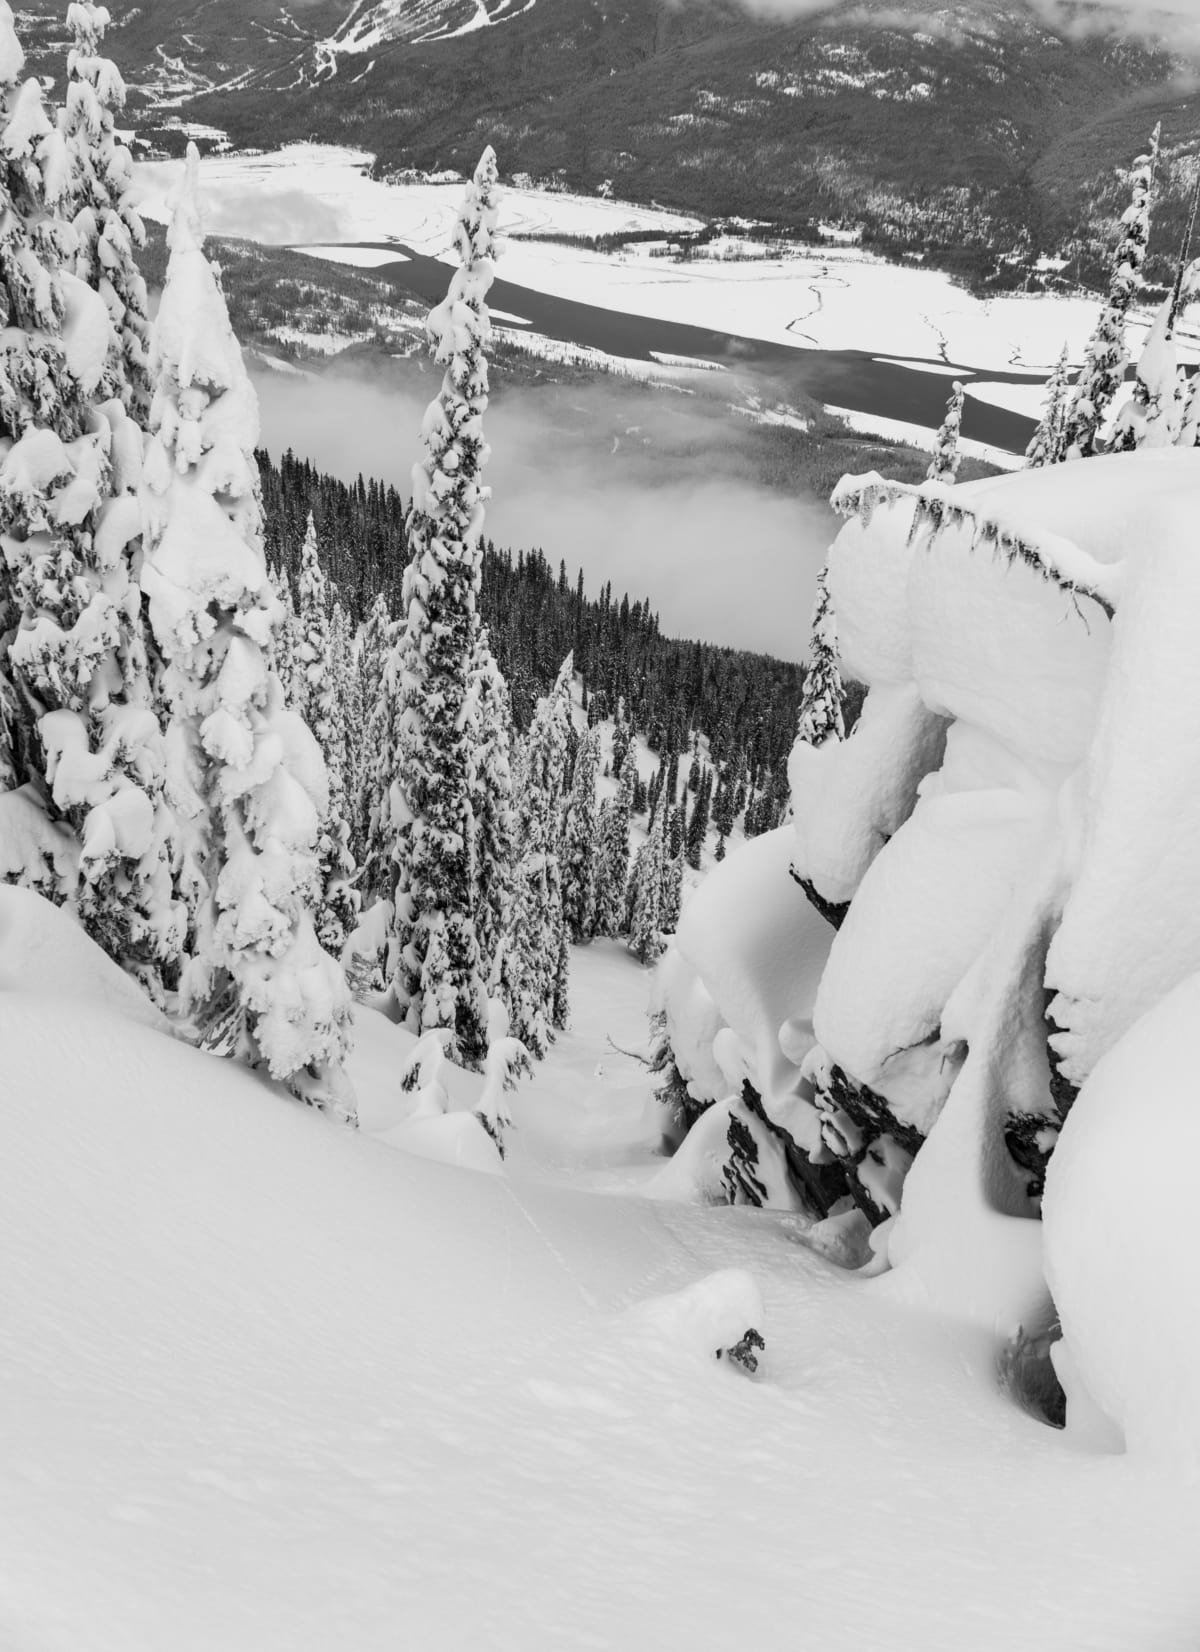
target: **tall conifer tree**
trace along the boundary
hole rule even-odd
[[[75,232],[73,271],[103,298],[114,333],[104,377],[105,394],[117,397],[136,420],[144,423],[150,404],[148,297],[135,252],[145,245],[145,229],[132,196],[132,158],[116,132],[116,117],[125,108],[126,88],[114,64],[100,53],[110,18],[107,9],[88,0],[72,0],[66,15],[74,40],[69,54],[66,99],[59,121],[67,144],[69,170],[65,206]]]
[[[573,661],[568,655],[551,692],[540,700],[522,754],[518,792],[518,851],[516,918],[521,953],[519,997],[512,1008],[512,1031],[537,1057],[545,1054],[555,1025],[565,1024],[567,993],[561,865],[563,808],[566,786]]]
[[[472,763],[468,725],[469,676],[477,638],[483,514],[486,491],[480,478],[488,456],[481,423],[489,395],[485,349],[491,334],[485,296],[493,279],[496,250],[497,176],[495,156],[489,147],[468,186],[454,236],[460,261],[446,299],[430,313],[427,329],[435,360],[446,369],[441,391],[426,413],[422,434],[425,457],[416,467],[408,534],[412,557],[403,577],[403,624],[385,674],[384,691],[391,713],[382,757],[389,785],[379,787],[381,826],[391,840],[396,874],[391,965],[394,997],[407,1023],[415,1032],[444,1028],[452,1034],[455,1059],[479,1068],[486,1050],[486,996],[475,919],[475,835],[471,793]]]
[[[839,664],[836,621],[827,586],[827,571],[823,568],[819,575],[810,636],[809,655],[804,681],[797,737],[812,746],[819,747],[828,741],[844,739],[843,690]]]
[[[147,538],[143,583],[165,668],[173,747],[178,755],[177,797],[190,809],[188,857],[195,886],[194,951],[182,987],[203,1046],[265,1066],[304,1099],[354,1117],[342,1063],[348,1044],[351,1004],[341,967],[320,949],[310,916],[318,887],[317,832],[329,799],[321,752],[299,716],[285,708],[280,685],[268,662],[279,611],[265,566],[255,450],[259,433],[256,401],[215,275],[205,256],[196,192],[198,154],[190,145],[186,176],[168,237],[170,259],[156,326],[152,366],[155,385],[143,493]]]
[[[320,888],[315,917],[318,937],[325,950],[338,957],[357,920],[358,900],[354,886],[355,866],[349,845],[349,828],[346,816],[346,749],[345,686],[338,676],[339,660],[334,646],[329,583],[320,562],[315,522],[310,512],[302,548],[295,652],[296,690],[292,704],[306,722],[321,749],[328,779],[328,803],[320,822],[319,848]]]
[[[1149,154],[1136,158],[1132,175],[1132,199],[1121,220],[1121,232],[1113,257],[1107,300],[1090,340],[1066,421],[1065,448],[1068,458],[1088,457],[1096,453],[1101,424],[1123,381],[1128,358],[1125,331],[1129,311],[1139,288],[1148,240],[1161,127],[1156,127]]]
[[[57,215],[71,209],[70,185],[89,149],[82,138],[72,143],[50,120],[37,80],[18,83],[24,61],[7,4],[0,12],[0,284],[9,323],[0,346],[0,428],[9,441],[0,464],[0,524],[7,539],[0,574],[0,788],[8,788],[0,831],[0,872],[71,905],[100,944],[157,995],[182,940],[182,916],[172,898],[169,864],[172,820],[164,798],[165,752],[152,704],[138,590],[140,434],[103,374],[116,343],[105,304],[68,266],[77,235]]]
[[[1026,451],[1026,468],[1040,468],[1062,462],[1066,455],[1066,424],[1069,393],[1069,367],[1068,348],[1065,344],[1047,386],[1046,399],[1040,421]]]
[[[599,756],[599,736],[590,730],[582,739],[577,752],[564,830],[563,865],[563,899],[565,919],[573,939],[578,943],[592,939],[596,918],[597,829],[596,780]]]
[[[954,381],[944,421],[937,434],[934,454],[927,472],[927,480],[954,483],[961,462],[960,435],[965,399],[964,387],[960,382]]]

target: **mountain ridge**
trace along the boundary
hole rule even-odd
[[[294,137],[349,143],[375,154],[381,171],[470,169],[486,142],[496,146],[505,173],[721,217],[742,216],[798,229],[820,218],[863,225],[867,242],[893,254],[918,253],[973,280],[1024,281],[1044,253],[1075,257],[1075,273],[1094,276],[1103,268],[1110,225],[1107,186],[1144,145],[1156,119],[1165,119],[1163,246],[1175,250],[1200,146],[1200,78],[1179,57],[1113,36],[1054,29],[1023,0],[959,0],[934,12],[912,0],[845,0],[818,14],[790,20],[755,15],[728,0],[310,0],[295,10],[272,0],[145,0],[117,18],[108,43],[131,88],[131,111],[142,127],[167,114],[214,123],[241,145],[271,147]],[[42,72],[61,73],[60,0],[26,0],[33,59]],[[1169,275],[1156,246],[1148,270],[1161,281]]]

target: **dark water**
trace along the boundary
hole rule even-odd
[[[927,358],[930,371],[896,366],[859,350],[827,351],[783,346],[663,320],[642,317],[537,292],[498,278],[487,295],[490,306],[528,319],[532,329],[554,339],[637,360],[649,360],[652,352],[691,356],[769,373],[782,400],[791,392],[823,403],[936,429],[944,417],[951,382],[944,361]],[[962,435],[1015,452],[1024,451],[1034,428],[1030,418],[971,399],[965,405]],[[430,304],[440,302],[447,290],[448,266],[398,243],[406,261],[371,269],[371,275]],[[975,370],[968,364],[951,363],[965,384],[976,378],[1014,384],[1043,384],[1045,375]]]

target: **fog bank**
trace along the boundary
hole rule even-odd
[[[634,403],[602,385],[573,387],[566,408],[546,391],[507,391],[490,407],[485,423],[492,454],[485,477],[493,492],[484,533],[502,547],[541,549],[554,566],[563,559],[572,579],[580,566],[590,595],[611,579],[615,593],[650,599],[666,632],[800,659],[806,637],[815,578],[836,524],[826,508],[728,473],[728,460],[749,437],[743,420],[697,419],[681,397],[641,394]],[[296,377],[261,371],[254,376],[261,402],[264,444],[276,460],[288,447],[346,482],[377,475],[409,496],[422,413],[438,382],[429,375],[427,396],[346,377]],[[632,408],[640,422],[626,424]]]

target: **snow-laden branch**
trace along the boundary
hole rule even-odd
[[[857,515],[866,526],[880,504],[889,509],[904,499],[915,501],[909,543],[924,529],[930,530],[930,543],[943,528],[971,528],[971,550],[986,549],[1010,562],[1018,561],[1075,599],[1091,598],[1111,620],[1123,581],[1124,563],[1102,564],[1065,536],[1040,531],[1035,538],[991,510],[986,516],[955,500],[950,487],[935,483],[915,485],[886,480],[873,471],[863,476],[845,476],[831,495],[832,508],[845,517]]]

